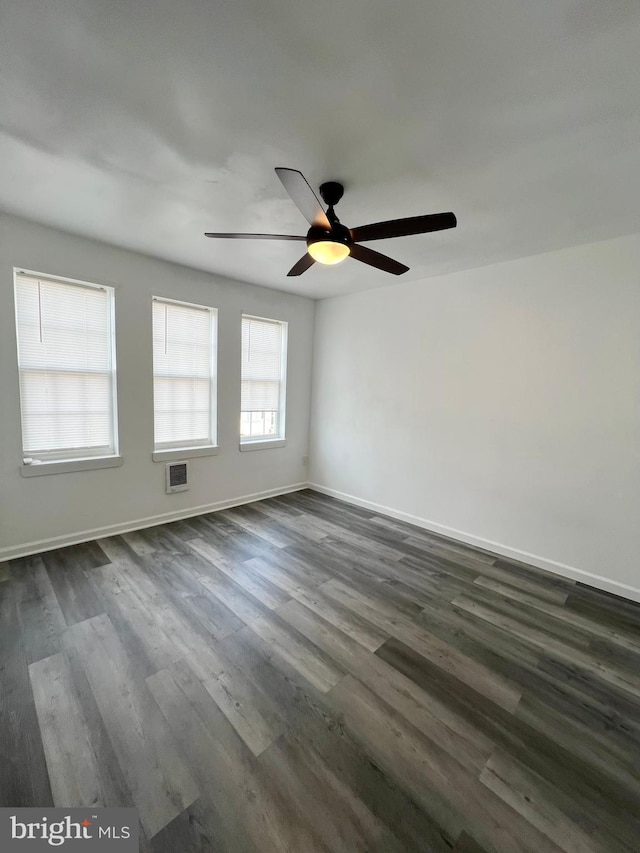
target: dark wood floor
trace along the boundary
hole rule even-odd
[[[1,668],[0,805],[136,805],[142,825],[141,850],[168,853],[207,851],[312,853],[316,851],[431,851],[435,853],[633,851],[640,850],[640,606],[441,538],[413,527],[309,491],[23,559],[0,566],[0,662]]]

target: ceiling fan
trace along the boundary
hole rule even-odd
[[[337,264],[349,256],[366,264],[398,276],[410,268],[387,256],[361,245],[365,241],[384,239],[443,230],[455,227],[457,223],[455,215],[450,212],[411,217],[380,222],[349,229],[340,223],[334,208],[343,196],[344,188],[342,184],[332,181],[324,183],[319,187],[320,194],[327,207],[326,211],[317,196],[300,171],[287,168],[275,168],[276,172],[289,195],[311,226],[305,236],[270,234],[224,233],[206,232],[205,237],[217,238],[306,241],[308,251],[288,272],[287,276],[299,276],[317,262],[329,265]]]

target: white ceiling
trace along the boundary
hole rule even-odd
[[[299,279],[285,274],[302,253],[304,244],[208,240],[203,231],[260,231],[305,234],[307,226],[273,172],[275,165],[301,169],[315,188],[324,180],[342,179],[347,190],[337,212],[346,226],[453,209],[460,224],[455,230],[370,244],[412,267],[400,280],[421,278],[640,230],[640,3],[629,0],[222,0],[0,0],[0,208],[38,221],[211,272],[320,298],[394,283],[394,278],[351,260],[331,269],[316,265]]]

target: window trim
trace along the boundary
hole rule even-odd
[[[288,321],[241,312],[241,360],[242,358],[242,320],[246,319],[278,324],[282,330],[280,363],[280,387],[278,417],[279,434],[269,437],[264,435],[244,437],[240,436],[239,447],[241,451],[269,449],[286,446],[286,418],[288,339]],[[240,381],[242,384],[242,359],[241,361]],[[242,415],[242,403],[240,403],[240,418]]]
[[[68,473],[79,471],[118,467],[123,464],[123,457],[119,455],[88,457],[54,461],[23,463],[20,467],[21,477],[28,478],[53,474]]]
[[[152,459],[156,462],[164,462],[176,459],[193,458],[216,455],[218,454],[220,449],[218,445],[208,445],[204,446],[194,445],[194,446],[161,450],[156,450],[152,452]]]
[[[152,295],[152,385],[153,407],[153,444],[152,457],[153,461],[168,461],[172,459],[216,455],[219,449],[218,444],[218,321],[219,310],[215,307],[162,296]],[[156,444],[155,437],[155,419],[156,415],[155,402],[155,365],[153,357],[153,306],[155,302],[162,304],[179,305],[208,312],[210,327],[210,370],[209,377],[210,389],[209,434],[208,438],[199,442],[190,444],[178,444],[174,442],[163,442]]]
[[[120,455],[119,436],[119,419],[117,389],[117,361],[115,303],[116,286],[102,284],[55,274],[32,270],[20,266],[13,268],[13,281],[14,309],[16,337],[16,351],[19,387],[20,430],[22,458],[20,472],[23,477],[30,477],[72,471],[96,469],[121,466],[124,458]],[[93,454],[89,448],[78,448],[78,456],[67,455],[65,451],[52,451],[44,454],[44,458],[31,457],[24,448],[24,436],[22,420],[22,396],[20,378],[22,370],[19,357],[20,333],[18,322],[18,304],[17,295],[18,279],[20,275],[107,292],[109,299],[108,324],[108,337],[110,350],[111,374],[111,411],[113,446],[112,452],[104,453],[105,448],[96,448]]]
[[[254,439],[249,441],[241,442],[239,448],[241,452],[261,450],[273,449],[287,446],[287,440],[285,439],[257,437]]]

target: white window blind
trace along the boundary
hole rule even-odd
[[[244,315],[242,319],[241,418],[241,442],[267,438],[284,438],[287,323]]]
[[[24,456],[38,461],[71,459],[116,454],[115,404],[115,362],[113,332],[113,289],[17,272],[15,278],[17,332]]]
[[[155,450],[207,446],[215,444],[215,410],[216,398],[215,375],[216,368],[215,359],[216,309],[158,299],[154,299],[153,308],[154,419]]]

